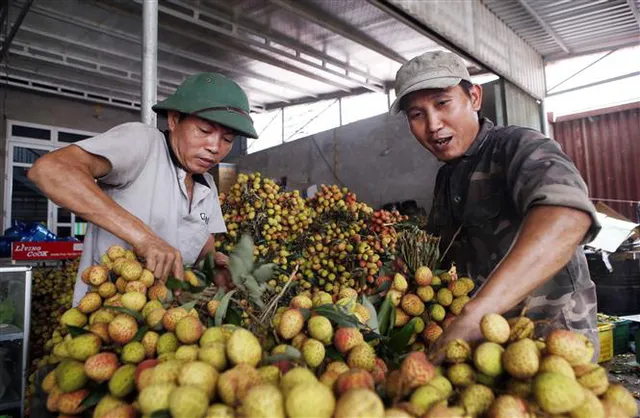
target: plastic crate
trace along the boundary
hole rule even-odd
[[[625,353],[629,351],[630,324],[633,321],[625,320],[615,322],[615,327],[613,331],[614,345],[614,355]]]
[[[610,324],[598,324],[598,329],[600,345],[600,353],[598,363],[609,361],[613,358],[614,352],[613,335],[613,331],[614,325]]]

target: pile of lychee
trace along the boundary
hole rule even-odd
[[[594,353],[593,344],[583,335],[569,330],[555,329],[543,339],[533,339],[534,323],[526,317],[517,318],[511,324],[499,314],[487,314],[481,320],[481,328],[484,339],[472,346],[463,340],[451,340],[444,349],[445,360],[441,367],[435,368],[422,353],[411,353],[404,361],[401,370],[391,372],[386,383],[386,394],[395,400],[395,405],[412,416],[433,417],[484,417],[499,418],[568,417],[574,418],[635,417],[638,412],[635,399],[623,385],[609,383],[607,372],[601,365],[590,362]]]

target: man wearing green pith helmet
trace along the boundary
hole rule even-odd
[[[222,160],[231,150],[234,141],[239,136],[258,138],[251,118],[247,96],[240,86],[225,76],[214,73],[200,73],[187,78],[170,97],[152,107],[154,111],[167,117],[168,130],[164,132],[139,122],[121,124],[104,133],[68,146],[39,158],[27,174],[46,196],[58,205],[67,208],[89,222],[79,273],[92,264],[99,264],[101,255],[113,244],[132,248],[144,261],[157,279],[165,280],[171,274],[182,279],[184,265],[190,265],[215,248],[214,234],[226,232],[214,181],[208,171]],[[87,287],[81,280],[77,280],[74,296],[74,306],[86,292]]]

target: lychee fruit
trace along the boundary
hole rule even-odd
[[[279,325],[277,329],[279,335],[283,338],[288,340],[293,338],[296,335],[303,329],[304,325],[304,318],[302,314],[299,310],[290,308],[285,311],[282,315]]]
[[[181,307],[172,308],[167,310],[162,319],[162,323],[164,328],[169,331],[174,332],[176,328],[178,322],[182,319],[188,316],[188,312],[183,308]]]
[[[104,352],[102,353],[96,354],[88,358],[84,364],[84,371],[89,378],[99,383],[107,381],[111,378],[119,366],[117,357],[114,353],[108,352]]]
[[[354,310],[354,314],[361,324],[366,324],[369,320],[371,316],[371,315],[368,309],[363,305],[359,303],[356,303],[355,306]]]
[[[127,282],[125,286],[125,295],[126,293],[137,292],[146,295],[147,291],[147,287],[146,286],[142,281],[138,280],[135,281]]]
[[[357,298],[358,296],[358,292],[354,289],[350,287],[344,287],[340,289],[338,296],[340,298]]]
[[[450,282],[447,287],[451,292],[454,298],[462,297],[467,295],[467,285],[466,283],[459,280],[455,280],[455,281]]]
[[[312,298],[312,303],[314,308],[315,307],[321,306],[327,304],[332,304],[333,300],[332,296],[328,293],[323,291],[319,291],[321,292],[317,292]]]
[[[301,367],[297,367],[290,370],[283,375],[280,381],[280,388],[285,396],[286,398],[291,390],[298,385],[312,383],[317,382],[317,378],[309,369]]]
[[[429,309],[429,316],[433,321],[440,322],[444,320],[446,313],[446,312],[445,308],[441,305],[436,303],[436,304],[431,305]]]
[[[269,383],[274,385],[278,385],[280,380],[281,375],[280,370],[277,366],[273,365],[267,365],[259,368],[258,367],[258,371],[261,377],[261,381],[264,383]]]
[[[128,282],[138,280],[141,276],[143,271],[143,267],[141,263],[135,260],[125,260],[120,267],[120,276],[124,278]]]
[[[99,323],[103,323],[107,324],[111,322],[115,318],[115,314],[111,310],[107,309],[101,309],[91,314],[89,320],[89,324],[91,325]]]
[[[432,301],[435,296],[435,292],[432,286],[422,286],[417,288],[416,293],[421,300],[426,303]]]
[[[349,351],[347,358],[347,364],[352,368],[360,368],[368,371],[372,371],[375,365],[375,358],[376,358],[374,349],[370,345],[366,343],[361,343]]]
[[[147,269],[143,269],[143,271],[139,279],[138,280],[143,283],[146,287],[146,288],[150,288],[154,285],[155,281],[155,277],[151,271]]]
[[[371,373],[365,370],[355,368],[343,373],[339,375],[333,386],[333,388],[337,397],[341,396],[350,390],[355,389],[368,389],[373,390],[375,384]]]
[[[210,300],[207,304],[207,311],[209,315],[209,316],[214,317],[217,311],[218,306],[220,305],[220,301],[218,300]]]
[[[299,350],[302,350],[303,345],[306,340],[308,339],[307,335],[303,332],[301,332],[292,338],[291,342],[291,346]]]
[[[104,283],[108,280],[108,270],[105,266],[97,265],[93,265],[84,270],[81,276],[83,282],[89,285],[95,286],[97,287]]]
[[[148,415],[152,415],[154,412],[169,409],[169,398],[171,393],[177,386],[173,383],[156,383],[152,385],[145,387],[140,393],[138,397],[138,403],[143,414]]]
[[[508,324],[510,328],[510,334],[508,342],[512,342],[520,340],[527,338],[532,338],[535,330],[535,325],[532,320],[524,316],[521,316],[508,319]]]
[[[385,410],[385,414],[384,417],[387,418],[411,418],[414,416],[407,412],[402,409],[393,407],[395,408],[390,408]]]
[[[411,396],[410,402],[416,412],[420,415],[424,414],[428,410],[437,403],[445,399],[445,395],[437,388],[429,385],[425,385],[416,389]]]
[[[190,315],[188,315],[178,321],[175,329],[175,333],[179,341],[184,344],[193,344],[198,342],[204,331],[204,327],[198,318],[196,318]]]
[[[89,292],[80,300],[78,304],[78,308],[81,312],[85,314],[89,314],[93,312],[98,310],[102,305],[102,299],[98,293],[94,292]]]
[[[225,344],[230,337],[230,334],[228,338],[226,334],[222,327],[213,327],[206,329],[201,338],[199,343],[201,347],[204,347],[211,343],[216,343],[216,342]]]
[[[150,300],[157,300],[161,302],[169,302],[172,297],[172,293],[163,283],[159,282],[155,284],[148,290],[147,295]]]
[[[178,339],[174,333],[169,332],[161,335],[158,340],[156,347],[156,349],[158,356],[168,353],[173,353],[177,350],[178,346]]]
[[[285,398],[285,410],[289,418],[305,418],[313,416],[319,418],[331,418],[334,414],[336,407],[336,402],[331,390],[321,383],[316,381],[298,384],[292,388]]]
[[[390,289],[387,293],[386,297],[394,307],[398,307],[400,304],[403,294],[403,293],[398,290],[394,289]]]
[[[145,357],[145,349],[142,343],[137,341],[131,341],[124,346],[122,350],[121,357],[121,361],[124,363],[137,364],[143,361]]]
[[[96,406],[93,412],[93,417],[97,418],[101,418],[106,415],[109,411],[113,410],[118,407],[122,406],[127,404],[125,402],[109,394],[105,394],[100,400]]]
[[[433,278],[433,274],[430,268],[426,266],[421,266],[416,269],[415,274],[415,281],[418,286],[425,286],[430,285]]]
[[[262,358],[262,348],[260,342],[252,333],[244,329],[240,328],[232,334],[227,343],[226,350],[227,357],[233,365],[243,363],[256,367]]]
[[[107,256],[111,259],[109,260],[114,261],[122,257],[125,257],[125,253],[126,251],[122,246],[116,245],[114,245],[109,247],[107,251]]]
[[[591,359],[589,348],[591,344],[587,338],[581,334],[572,331],[560,329],[555,329],[549,333],[546,339],[547,351],[551,354],[559,355],[564,358],[573,366],[588,363]]]
[[[126,291],[126,287],[128,282],[123,278],[122,277],[118,277],[116,280],[115,284],[118,292],[120,294],[124,294]]]
[[[333,361],[327,365],[326,370],[331,371],[336,371],[340,373],[343,373],[349,370],[350,370],[349,366],[345,363],[341,361]]]
[[[539,371],[539,352],[534,342],[530,339],[526,338],[509,344],[503,354],[502,359],[505,370],[513,377],[521,379],[525,379],[533,377]]]
[[[374,368],[371,373],[375,383],[379,384],[383,383],[386,379],[388,370],[386,363],[380,358],[376,356],[375,364]]]
[[[442,376],[435,376],[428,384],[428,386],[431,386],[437,389],[442,394],[445,399],[450,397],[453,393],[453,388],[452,384],[446,377]]]
[[[178,381],[181,386],[195,386],[201,388],[207,394],[209,399],[213,399],[219,375],[217,371],[209,364],[199,361],[191,361],[183,365],[178,376]]]
[[[493,392],[489,387],[479,384],[474,384],[474,385],[467,387],[462,393],[460,397],[460,401],[466,412],[472,416],[479,416],[488,411],[495,398]]]
[[[339,352],[344,354],[348,352],[356,346],[364,343],[364,338],[361,332],[356,328],[338,328],[335,333],[333,339],[333,343],[336,348]]]
[[[284,399],[282,394],[277,387],[271,384],[260,384],[250,389],[247,393],[242,403],[243,412],[247,417],[264,418],[285,418],[284,403]]]
[[[315,316],[310,318],[307,324],[307,328],[311,337],[321,342],[326,345],[330,345],[333,335],[333,328],[330,321],[326,317],[322,316]]]
[[[532,386],[532,382],[529,380],[509,379],[506,384],[506,389],[508,393],[515,395],[523,399],[527,399],[531,395],[533,390]]]
[[[218,403],[212,405],[208,408],[206,418],[234,418],[236,417],[234,409],[228,406],[223,404]]]
[[[189,345],[183,345],[179,346],[175,353],[175,359],[181,361],[186,362],[193,361],[197,360],[199,352],[199,346],[194,344]]]
[[[131,341],[138,331],[138,325],[135,319],[129,315],[125,314],[118,314],[109,325],[108,330],[109,336],[113,342],[123,345]]]
[[[452,314],[456,315],[460,315],[465,305],[469,302],[470,298],[469,297],[465,295],[465,296],[456,297],[452,302],[450,306],[450,310]],[[454,282],[455,283],[458,281]]]
[[[433,322],[429,322],[426,326],[422,333],[422,336],[425,341],[432,344],[442,335],[443,331],[441,327],[437,323]]]
[[[401,308],[397,308],[395,312],[395,321],[394,326],[397,328],[405,326],[410,320],[412,318],[405,312]]]
[[[136,366],[132,364],[125,364],[117,369],[109,381],[108,385],[110,393],[118,398],[122,398],[133,392],[135,388],[135,376]]]
[[[501,345],[491,342],[486,342],[479,345],[475,350],[473,354],[473,361],[476,368],[481,372],[491,377],[496,377],[502,374],[504,370],[502,364],[502,356],[504,349]]]
[[[450,306],[453,300],[453,295],[449,289],[445,288],[440,288],[442,289],[439,289],[436,295],[436,299],[439,304],[445,307]]]
[[[63,393],[59,398],[57,402],[57,409],[60,413],[64,414],[73,415],[80,414],[89,407],[85,406],[80,406],[86,397],[90,394],[89,390],[84,389],[80,389],[72,392],[67,393]]]
[[[584,398],[581,404],[576,408],[570,411],[569,414],[572,418],[605,418],[605,410],[600,400],[593,392],[586,388],[583,388]]]
[[[82,327],[87,324],[88,319],[86,315],[81,312],[78,308],[71,308],[64,313],[60,318],[60,324],[63,326],[71,326]]]
[[[198,359],[209,364],[215,368],[219,373],[227,369],[227,363],[226,348],[225,344],[218,342],[212,342],[201,348],[198,353]]]
[[[510,395],[502,395],[497,398],[493,402],[487,413],[487,418],[529,418],[526,402],[520,398]]]
[[[61,392],[66,393],[73,392],[83,388],[88,382],[88,377],[85,372],[83,363],[75,360],[64,360],[56,367],[55,374],[57,385]]]
[[[137,291],[133,291],[126,293],[122,296],[121,300],[124,307],[133,311],[137,312],[141,311],[144,307],[147,301],[145,294]]]
[[[476,382],[476,373],[472,366],[466,363],[459,363],[453,365],[447,369],[447,376],[451,383],[457,387],[466,387],[470,386]]]
[[[607,391],[609,384],[607,371],[602,367],[596,364],[590,363],[588,364],[580,365],[576,366],[573,370],[578,381],[582,386],[592,391],[595,395],[599,396],[603,394]]]
[[[408,286],[407,280],[406,279],[402,274],[398,273],[396,273],[393,278],[392,287],[394,289],[398,291],[403,293],[407,290]]]
[[[156,354],[157,344],[159,340],[159,334],[153,331],[147,331],[144,335],[141,341],[144,349],[144,354],[146,358],[154,358]]]
[[[638,414],[638,407],[635,399],[631,393],[623,385],[615,383],[617,384],[611,384],[602,397],[602,399],[616,405],[626,412],[629,417],[636,417]]]
[[[425,306],[421,299],[417,295],[413,294],[407,294],[403,296],[401,302],[401,306],[404,311],[409,315],[414,316],[419,316],[425,311]]]
[[[584,393],[582,387],[573,379],[562,374],[551,372],[538,373],[533,382],[533,392],[538,405],[546,412],[550,414],[560,414],[568,412],[574,409],[580,405],[584,398]]]
[[[466,361],[471,358],[471,348],[467,342],[461,339],[456,339],[448,342],[445,349],[445,356],[446,360],[450,363],[461,363]]]
[[[323,344],[319,341],[312,338],[308,338],[304,343],[302,349],[302,354],[305,361],[309,367],[313,368],[317,367],[321,364],[325,357],[325,348]]]
[[[100,296],[105,299],[109,298],[113,296],[117,293],[117,288],[115,284],[113,282],[107,281],[99,286],[97,290],[97,291],[99,295]]]
[[[291,300],[290,305],[291,308],[299,309],[300,308],[310,309],[313,307],[313,303],[311,299],[307,296],[303,295],[297,295]]]
[[[76,337],[66,343],[66,346],[69,356],[75,360],[84,361],[90,357],[98,353],[102,344],[102,340],[99,336],[92,333],[87,333]]]
[[[217,392],[219,397],[226,405],[233,406],[238,402],[242,402],[248,391],[253,387],[261,383],[261,378],[259,372],[251,366],[241,363],[221,374],[218,379],[217,388]]]
[[[435,369],[432,363],[429,362],[424,352],[412,352],[407,355],[403,361],[400,369],[402,390],[411,390],[417,387],[427,384],[435,375]]]
[[[209,401],[207,394],[203,389],[195,386],[180,386],[172,391],[169,397],[169,409],[173,418],[200,418],[204,417],[208,409]]]
[[[346,393],[338,399],[335,409],[334,418],[360,417],[383,418],[385,414],[384,404],[380,398],[374,391],[367,389],[355,389]]]

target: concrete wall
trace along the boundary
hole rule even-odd
[[[504,81],[507,120],[508,124],[523,126],[538,130],[542,130],[541,108],[537,100],[524,91],[508,81]]]
[[[237,164],[239,172],[260,171],[263,175],[273,178],[287,177],[288,188],[304,190],[314,184],[343,184],[357,194],[358,198],[377,208],[387,203],[413,199],[428,212],[430,208],[435,177],[440,164],[429,152],[420,146],[410,132],[403,116],[394,117],[383,114],[262,151],[231,160]]]

